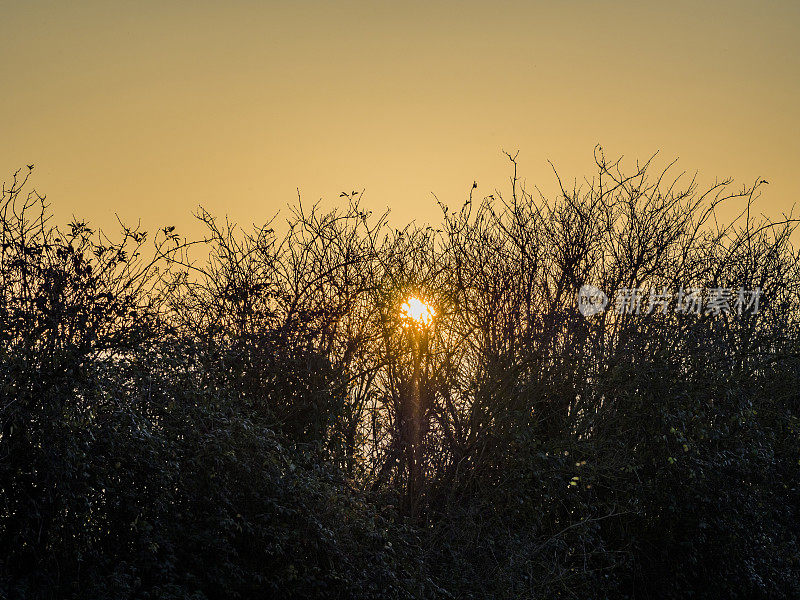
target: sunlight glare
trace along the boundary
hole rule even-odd
[[[412,296],[401,306],[401,316],[405,319],[412,321],[420,325],[428,326],[436,315],[434,308],[430,305],[417,298]]]

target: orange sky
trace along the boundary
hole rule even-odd
[[[484,195],[505,187],[509,173],[500,149],[520,150],[521,173],[544,190],[553,189],[547,158],[554,162],[565,179],[591,174],[593,146],[600,142],[609,154],[641,159],[656,151],[709,181],[718,176],[749,184],[760,176],[769,180],[761,206],[770,213],[788,211],[799,197],[800,3],[796,1],[710,2],[387,2],[42,2],[31,0],[3,6],[0,174],[5,181],[20,165],[35,162],[35,187],[48,195],[60,221],[74,213],[104,227],[113,224],[115,212],[128,221],[141,217],[146,226],[173,224],[192,233],[190,212],[199,204],[241,222],[263,221],[295,198],[298,186],[305,200],[336,204],[340,191],[366,188],[365,203],[376,210],[390,206],[395,224],[436,219],[439,213],[431,193],[453,206],[462,201],[475,179]]]

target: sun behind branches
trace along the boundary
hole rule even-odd
[[[428,326],[436,315],[435,308],[416,297],[411,296],[401,305],[401,317],[405,320],[411,321],[420,326]]]

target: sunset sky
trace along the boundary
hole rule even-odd
[[[727,177],[749,184],[760,176],[770,181],[760,208],[773,213],[790,210],[800,196],[800,34],[800,3],[795,0],[687,2],[310,2],[28,2],[6,3],[3,14],[0,175],[7,182],[14,170],[35,162],[34,186],[49,197],[59,221],[76,214],[104,227],[114,224],[114,215],[152,227],[171,224],[192,232],[191,212],[199,205],[243,223],[261,222],[296,199],[298,187],[304,201],[337,205],[339,192],[365,189],[364,203],[375,211],[390,207],[394,223],[435,220],[439,212],[432,194],[452,206],[462,202],[475,179],[482,195],[506,188],[509,171],[501,150],[518,151],[522,175],[546,192],[554,186],[548,158],[566,179],[591,175],[594,144],[632,161],[659,151],[664,162],[679,157],[682,170],[699,171],[701,182]]]

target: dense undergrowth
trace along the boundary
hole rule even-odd
[[[439,226],[394,229],[345,194],[346,209],[328,214],[298,205],[286,222],[243,231],[200,211],[208,236],[189,243],[168,227],[151,237],[130,228],[111,239],[78,222],[54,228],[45,202],[19,173],[4,186],[0,214],[0,598],[800,598],[800,367],[798,329],[798,254],[792,247],[793,220],[753,218],[761,183],[735,192],[727,182],[705,190],[646,164],[627,175],[598,150],[595,179],[548,199],[525,192],[515,171],[508,194],[472,199],[455,212],[444,206]],[[628,314],[611,310],[586,318],[577,310],[576,293],[587,282],[613,296],[627,289],[761,289],[758,311],[678,313],[674,309]],[[429,327],[402,321],[398,305],[411,294],[429,301],[438,314]],[[718,205],[740,207],[741,216],[724,226],[715,218]]]

